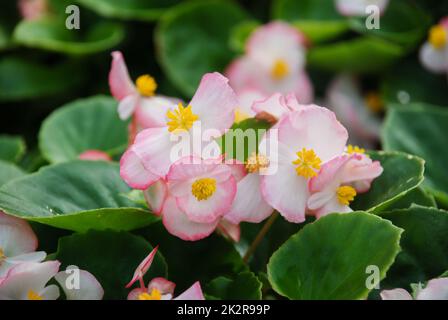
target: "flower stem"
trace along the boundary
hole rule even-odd
[[[255,251],[275,221],[279,214],[276,210],[266,222],[253,241],[244,256],[243,259],[244,262],[247,263],[249,259]]]

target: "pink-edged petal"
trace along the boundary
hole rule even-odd
[[[371,182],[382,174],[383,169],[379,161],[373,161],[365,155],[359,155],[351,158],[344,167],[341,176],[341,182],[344,184],[349,184],[353,185],[358,193],[367,192],[370,188]]]
[[[165,199],[167,195],[167,187],[166,183],[162,178],[156,182],[152,184],[149,188],[144,191],[144,196],[146,201],[148,205],[151,209],[154,214],[159,215],[161,213]]]
[[[120,175],[125,182],[131,187],[136,189],[143,190],[147,189],[151,184],[159,180],[160,178],[159,176],[154,174],[149,170],[145,168],[141,160],[132,149],[128,149],[123,155],[120,161]]]
[[[176,202],[179,208],[188,216],[189,220],[199,223],[213,223],[217,219],[227,213],[231,207],[233,201],[235,197],[237,188],[236,182],[232,175],[227,180],[216,184],[216,191],[207,199],[198,201],[191,191],[191,185],[190,188],[190,192],[184,196],[176,197]]]
[[[112,95],[119,101],[123,99],[128,96],[137,94],[136,88],[130,78],[122,53],[118,51],[114,51],[112,54],[112,62],[111,69],[109,75],[109,84]]]
[[[43,296],[43,300],[56,300],[59,298],[60,294],[59,287],[56,285],[50,285],[46,287],[45,287],[42,291],[38,293],[42,298]]]
[[[167,119],[166,115],[168,111],[176,107],[177,103],[181,100],[159,96],[155,96],[148,98],[141,98],[138,106],[135,113],[136,119],[140,127],[144,129],[148,128],[161,127],[166,127]]]
[[[225,216],[225,218],[235,224],[242,222],[246,222],[259,223],[271,215],[274,209],[263,199],[260,188],[261,180],[261,176],[256,173],[250,173],[237,184],[237,193],[230,210]]]
[[[188,219],[187,215],[180,210],[176,204],[176,200],[172,197],[168,197],[164,203],[164,207],[162,213],[163,223],[168,232],[186,241],[196,241],[208,237],[215,229],[219,222],[219,219],[212,223],[196,223]]]
[[[79,159],[83,160],[100,161],[112,161],[112,158],[105,152],[98,150],[86,150],[86,151],[82,153],[79,155]]]
[[[136,288],[132,290],[128,293],[127,300],[139,300],[139,297],[141,294],[148,293],[148,290],[145,288]]]
[[[238,160],[234,159],[229,159],[225,161],[227,165],[231,170],[231,172],[236,182],[238,182],[245,177],[247,173],[245,167],[244,163],[243,163]]]
[[[254,111],[258,114],[265,113],[271,116],[276,120],[279,119],[291,110],[287,107],[285,99],[283,95],[279,93],[276,93],[264,100],[255,102],[252,107]]]
[[[430,71],[434,73],[444,73],[448,71],[448,48],[437,49],[432,46],[428,41],[422,47],[419,54],[420,60],[424,67]]]
[[[347,213],[352,212],[352,210],[349,206],[340,204],[337,198],[335,193],[334,192],[334,196],[321,207],[319,209],[310,211],[309,213],[314,216],[318,219],[331,213]]]
[[[40,252],[33,252],[21,254],[17,256],[10,257],[6,257],[0,264],[0,278],[4,277],[10,269],[14,267],[15,265],[20,264],[26,262],[39,262],[43,261],[46,257],[46,253],[42,251],[38,251]]]
[[[22,18],[29,21],[41,19],[43,17],[47,14],[49,10],[47,0],[19,0],[18,3],[18,7]]]
[[[38,245],[38,241],[34,232],[26,221],[6,214],[0,211],[0,248],[2,248],[3,254],[7,257],[11,257],[35,251]]]
[[[178,155],[173,151],[176,145],[177,144],[182,143],[172,139],[172,136],[166,127],[162,127],[160,128],[151,128],[143,130],[138,134],[134,143],[130,148],[141,160],[144,167],[160,178],[164,178],[168,171],[172,163],[178,160]]]
[[[174,299],[175,300],[205,300],[201,287],[200,283],[199,282],[195,282],[192,286]]]
[[[383,13],[387,6],[390,0],[336,0],[336,7],[340,14],[347,16],[367,16],[368,13],[366,11],[367,7],[374,5],[378,7],[381,13]]]
[[[323,164],[317,176],[312,178],[309,182],[309,189],[311,193],[315,193],[330,189],[335,189],[341,185],[342,179],[343,167],[347,164],[349,160],[355,157],[358,158],[361,156],[357,155],[352,156],[348,155],[343,155],[334,158],[331,160]]]
[[[121,120],[125,120],[127,119],[133,114],[141,100],[140,96],[133,94],[135,95],[131,95],[127,96],[121,100],[120,101],[118,107],[118,113]]]
[[[41,262],[43,263],[31,262],[27,262],[19,264],[12,268],[0,284],[0,300],[27,300],[29,291],[31,290],[37,293],[41,292],[45,289],[46,285],[57,273],[61,262],[54,261]]]
[[[237,111],[244,115],[248,118],[254,117],[255,113],[252,108],[253,104],[266,98],[265,94],[260,91],[256,89],[247,88],[243,90],[238,94],[239,106],[237,110]]]
[[[304,148],[313,150],[323,163],[343,153],[348,137],[347,131],[337,119],[334,113],[327,109],[313,105],[310,105],[298,111],[291,112],[278,123],[278,134],[280,142],[288,146],[288,148],[294,152],[298,152]]]
[[[176,285],[176,284],[162,277],[157,277],[153,279],[152,279],[148,285],[148,292],[152,292],[152,289],[156,289],[160,291],[162,295],[170,294],[173,295]]]
[[[307,186],[307,180],[296,173],[295,168],[291,165],[279,165],[276,174],[262,176],[261,181],[261,190],[263,197],[268,204],[279,212],[288,222],[299,223],[305,221],[305,213],[309,192]]]
[[[448,300],[448,278],[436,278],[438,279],[433,279],[429,281],[424,289],[420,290],[416,298],[418,300]]]
[[[405,290],[400,288],[396,288],[398,289],[386,290],[382,290],[380,293],[382,300],[413,300],[411,295]]]
[[[89,272],[84,270],[80,270],[75,267],[68,267],[66,271],[62,271],[55,275],[55,278],[64,291],[67,300],[102,300],[104,295],[104,291],[101,285],[95,277]],[[79,282],[75,283],[80,287],[74,287],[72,278],[75,276],[79,276]]]
[[[137,267],[131,280],[126,286],[126,288],[130,288],[135,282],[144,277],[144,276],[150,267],[157,252],[158,246],[156,246],[141,263]]]
[[[238,100],[235,93],[228,83],[228,79],[219,73],[215,72],[216,73],[209,73],[204,75],[195,94],[190,103],[193,113],[199,116],[202,126],[202,130],[212,129],[217,130],[222,133],[227,129],[231,127],[234,121],[235,114],[235,110],[238,105]]]
[[[239,225],[240,224],[235,224],[231,222],[224,218],[223,218],[218,225],[218,230],[225,236],[229,238],[233,241],[235,242],[239,242],[241,234],[241,229]]]

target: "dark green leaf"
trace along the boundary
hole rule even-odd
[[[209,296],[219,299],[228,300],[260,300],[262,296],[261,292],[262,284],[252,272],[243,272],[232,278],[223,277],[219,277],[209,282],[205,288],[205,293]]]
[[[0,160],[11,162],[17,162],[21,159],[25,152],[26,148],[25,142],[21,137],[15,136],[4,135],[0,135]]]

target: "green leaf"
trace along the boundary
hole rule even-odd
[[[407,1],[390,1],[387,8],[382,16],[381,16],[379,29],[366,29],[366,17],[352,18],[350,22],[352,29],[360,33],[372,36],[376,36],[392,42],[402,44],[409,48],[415,47],[425,35],[431,19],[423,10]]]
[[[247,40],[250,36],[253,31],[259,26],[260,26],[260,22],[253,20],[249,20],[241,22],[232,28],[229,43],[230,48],[234,51],[242,54],[245,52],[246,44]]]
[[[418,157],[399,152],[384,152],[380,151],[368,153],[373,160],[379,160],[384,170],[382,174],[374,180],[369,191],[358,195],[355,200],[350,206],[355,210],[363,210],[376,213],[382,211],[390,205],[397,201],[411,191],[418,187],[423,182],[424,165],[424,161]]]
[[[284,244],[272,256],[268,265],[268,273],[269,279],[275,291],[282,295],[291,299],[365,299],[370,291],[366,286],[366,280],[370,274],[367,268],[372,265],[379,267],[380,279],[384,278],[387,271],[399,251],[399,241],[402,230],[394,226],[388,221],[373,215],[361,212],[344,214],[330,214],[306,226]]]
[[[0,61],[0,101],[13,101],[45,97],[63,93],[79,85],[83,78],[83,72],[77,68],[75,64],[68,62],[59,63],[50,67],[42,64],[23,59],[15,58],[5,58]]]
[[[119,154],[126,148],[128,141],[127,123],[120,120],[118,116],[117,107],[117,103],[113,98],[104,96],[96,96],[78,100],[67,104],[53,112],[43,123],[39,135],[39,146],[42,154],[50,163],[58,163],[73,160],[78,158],[80,154],[88,150],[98,150],[106,152],[111,156],[115,156]]]
[[[83,232],[89,229],[102,230],[106,229],[121,230],[130,230],[148,225],[157,219],[147,211],[139,207],[122,195],[129,193],[130,189],[120,178],[118,164],[99,161],[83,161],[77,160],[56,165],[45,167],[35,173],[9,183],[0,188],[0,208],[7,213],[18,217],[64,229]]]
[[[436,196],[436,200],[441,202],[448,207],[448,179],[446,179],[446,165],[448,162],[448,151],[446,147],[446,138],[448,135],[448,112],[446,109],[425,104],[413,104],[405,107],[394,105],[389,106],[382,133],[382,141],[385,150],[397,150],[407,152],[418,156],[425,159],[426,165],[424,186],[430,189],[432,193]]]
[[[88,30],[79,31],[67,29],[65,25],[65,18],[49,16],[41,19],[30,21],[22,20],[16,27],[13,34],[14,40],[19,44],[29,47],[67,54],[80,55],[91,54],[107,50],[119,44],[125,36],[123,26],[110,22],[98,22],[94,25],[88,26]]]
[[[27,174],[24,171],[15,165],[11,163],[1,160],[0,161],[0,186],[1,186],[12,180],[22,177]]]
[[[130,281],[136,268],[140,263],[150,252],[154,247],[141,237],[124,232],[102,231],[91,231],[84,234],[75,234],[70,236],[64,237],[59,240],[58,249],[54,257],[62,263],[61,270],[65,270],[68,265],[74,265],[93,274],[101,284],[105,292],[104,299],[125,299],[131,290],[125,288],[126,284]],[[145,283],[158,276],[167,277],[167,266],[165,260],[159,251],[156,255],[152,265],[145,277]]]
[[[333,39],[341,35],[349,30],[349,23],[335,10],[334,1],[322,0],[277,0],[273,2],[273,15],[274,19],[278,19],[285,20],[291,23],[304,33],[312,43],[317,43]]]
[[[255,275],[253,272],[243,272],[232,278],[223,277],[219,277],[209,282],[205,288],[205,293],[209,296],[219,299],[228,300],[260,300],[262,296],[261,290],[262,284]]]
[[[315,47],[310,49],[308,53],[308,64],[313,67],[335,72],[351,72],[378,73],[393,63],[405,53],[402,47],[396,44],[373,37],[360,37],[354,39]]]
[[[16,136],[4,135],[0,135],[0,160],[11,162],[18,162],[23,156],[25,152],[26,148],[25,142],[22,137]]]
[[[155,245],[161,243],[161,249],[170,268],[170,280],[177,284],[177,290],[181,292],[191,286],[195,281],[199,281],[204,284],[219,276],[232,277],[241,272],[249,270],[231,242],[215,234],[203,240],[194,242],[184,241],[168,233],[162,223],[158,222],[153,224],[146,228],[138,231],[138,232]]]
[[[116,18],[127,20],[133,20],[150,21],[157,20],[169,6],[179,3],[181,0],[129,0],[125,1],[119,0],[77,0],[76,2],[94,11],[100,15],[105,17]]]
[[[396,226],[404,229],[400,244],[402,248],[402,252],[397,257],[396,261],[389,271],[388,278],[383,281],[382,286],[389,288],[406,287],[411,283],[428,280],[437,277],[448,269],[448,239],[447,235],[448,227],[448,212],[434,208],[429,208],[415,205],[408,209],[397,210],[381,213],[381,217],[389,220]]]
[[[422,187],[418,187],[409,192],[405,195],[387,207],[387,211],[398,209],[406,209],[416,204],[417,205],[428,207],[432,207],[437,208],[437,205],[434,196],[425,191]]]
[[[247,19],[246,14],[238,5],[231,1],[216,0],[206,1],[185,2],[168,10],[160,20],[155,37],[160,62],[166,74],[177,88],[187,95],[192,97],[203,74],[212,71],[222,71],[233,58],[233,54],[228,45],[232,27]]]

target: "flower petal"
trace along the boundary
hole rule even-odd
[[[361,0],[363,1],[357,0],[336,0],[336,7],[340,14],[347,16],[367,16],[366,8],[369,6],[374,5],[378,7],[381,13],[385,10],[390,0]]]
[[[436,278],[438,279],[433,279],[429,281],[424,289],[420,290],[417,296],[417,300],[448,300],[448,278]]]
[[[0,247],[6,257],[12,257],[35,251],[38,245],[38,241],[34,232],[26,221],[6,214],[0,211]]]
[[[430,71],[436,73],[444,73],[448,71],[448,49],[445,48],[439,49],[434,48],[428,41],[422,47],[419,54],[420,60],[424,67]]]
[[[109,75],[109,84],[112,95],[119,101],[130,95],[133,95],[137,93],[136,89],[131,80],[123,57],[122,53],[118,51],[114,51],[112,54],[112,62],[111,69]]]
[[[405,290],[400,288],[396,288],[398,289],[386,290],[382,290],[380,294],[382,300],[413,300],[411,295]]]
[[[86,150],[86,151],[82,153],[79,155],[79,159],[83,160],[98,161],[112,161],[112,159],[107,153],[100,150]]]
[[[151,209],[154,214],[159,215],[161,213],[165,199],[167,195],[167,187],[166,182],[162,179],[160,179],[143,192],[146,201],[148,205]]]
[[[200,283],[199,282],[195,282],[192,286],[174,299],[175,300],[205,300],[201,287]]]
[[[143,190],[147,189],[151,184],[159,180],[159,176],[154,174],[149,170],[145,168],[141,160],[132,149],[128,149],[123,155],[120,161],[120,175],[125,182],[131,187],[136,189]]]
[[[153,279],[152,279],[148,285],[148,292],[151,292],[153,288],[154,288],[160,291],[162,295],[169,294],[173,295],[176,285],[176,284],[162,277],[157,277]]]
[[[241,229],[239,225],[240,224],[234,224],[227,220],[227,219],[223,218],[218,225],[218,230],[225,236],[229,238],[233,241],[235,242],[239,242],[241,234]]]
[[[141,263],[137,267],[131,280],[126,286],[126,288],[130,288],[136,281],[144,277],[144,276],[150,267],[157,252],[158,248],[158,246],[156,246]]]
[[[140,96],[136,95],[129,95],[119,101],[118,110],[119,116],[121,120],[125,120],[127,119],[133,114],[141,100]]]
[[[101,285],[98,281],[92,274],[87,271],[76,268],[72,268],[68,267],[66,271],[62,271],[56,274],[55,278],[62,288],[65,294],[67,300],[102,300],[104,295],[104,291]],[[79,276],[79,283],[79,287],[74,287],[71,278],[75,276]]]
[[[141,98],[135,114],[138,123],[143,129],[157,127],[166,127],[167,119],[166,115],[168,111],[176,107],[177,103],[181,100],[166,97],[162,96],[156,96],[149,98]]]

